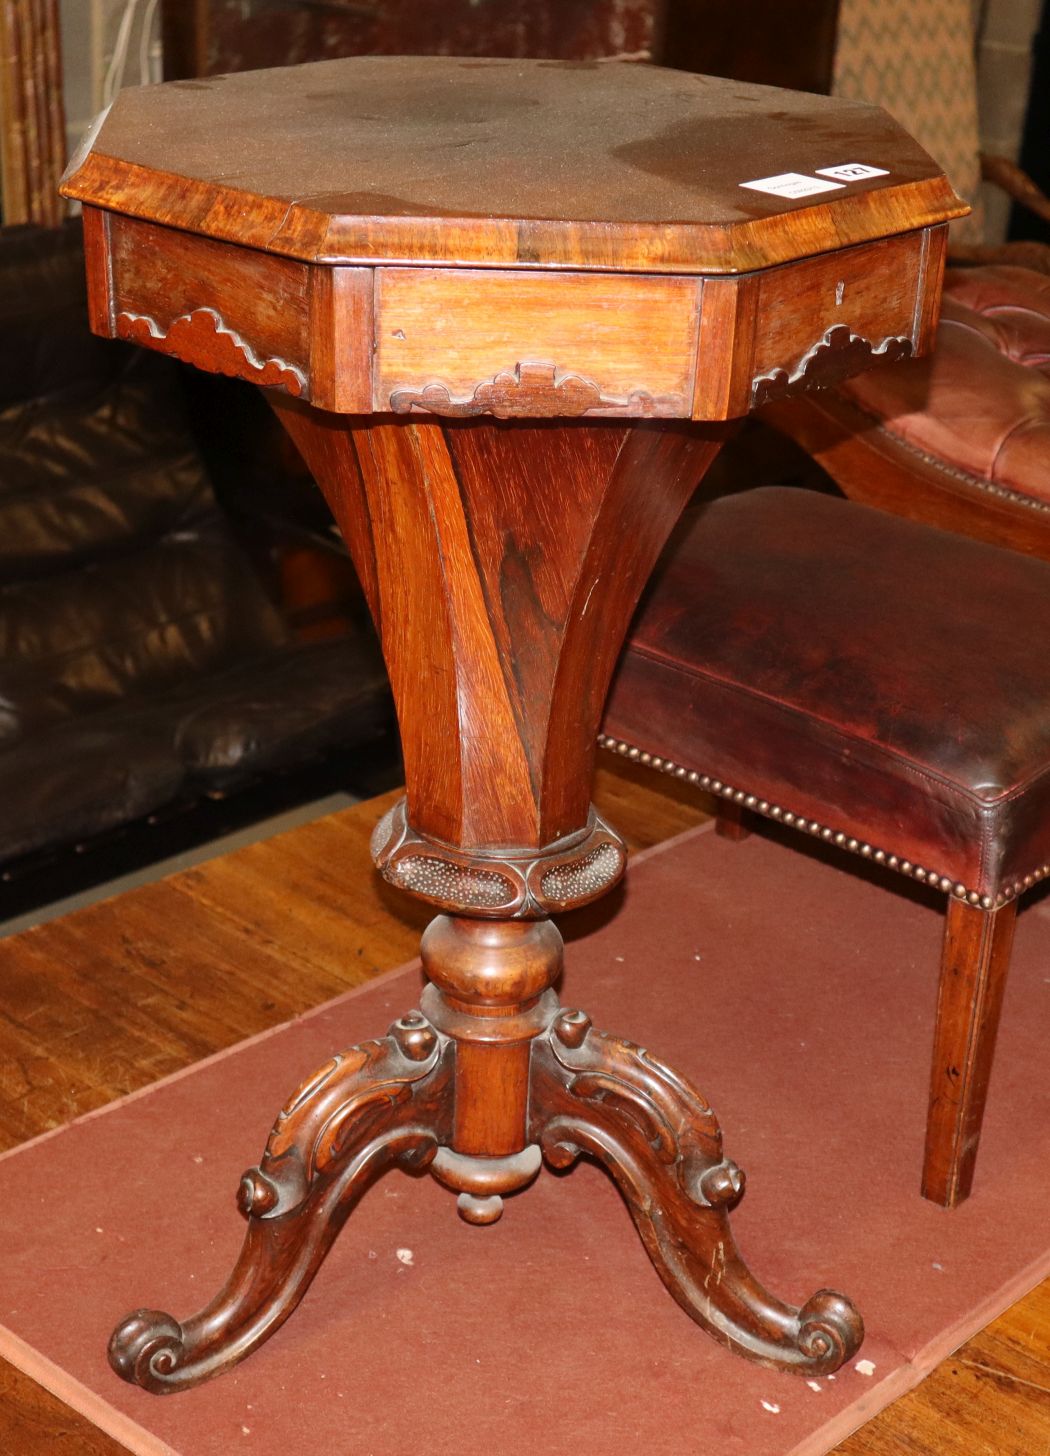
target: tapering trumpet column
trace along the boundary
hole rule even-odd
[[[406,809],[389,828],[413,844],[413,870],[397,870],[407,856],[399,849],[392,861],[382,842],[375,845],[385,876],[445,910],[498,917],[547,913],[610,887],[610,855],[601,878],[572,876],[563,861],[544,889],[528,869],[568,848],[593,871],[590,800],[597,727],[612,674],[634,608],[667,537],[726,436],[725,427],[617,420],[455,420],[423,415],[361,419],[323,413],[275,393],[271,400],[329,502],[353,558],[379,632],[399,719],[407,785]]]
[[[147,1309],[129,1315],[112,1338],[110,1360],[121,1375],[157,1392],[185,1388],[240,1360],[273,1332],[294,1308],[369,1178],[394,1162],[426,1167],[457,1196],[461,1217],[481,1226],[501,1217],[504,1196],[525,1187],[547,1162],[563,1168],[583,1152],[603,1162],[623,1190],[643,1241],[670,1292],[697,1323],[736,1351],[773,1366],[815,1374],[832,1371],[858,1347],[863,1326],[848,1299],[823,1290],[798,1309],[771,1296],[751,1274],[733,1242],[728,1213],[743,1191],[743,1174],[724,1156],[715,1115],[693,1087],[632,1043],[596,1032],[583,1012],[561,1010],[554,988],[562,970],[563,939],[549,917],[604,895],[625,871],[625,846],[589,805],[594,745],[609,680],[637,598],[684,504],[720,447],[720,433],[613,422],[555,424],[346,419],[285,401],[276,406],[334,509],[357,566],[384,648],[402,733],[408,793],[375,828],[372,856],[387,880],[438,909],[420,948],[428,981],[418,1011],[396,1023],[386,1038],[342,1053],[301,1088],[278,1119],[261,1165],[244,1176],[239,1200],[250,1225],[241,1257],[220,1295],[187,1322]]]

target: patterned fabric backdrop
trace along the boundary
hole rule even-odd
[[[952,225],[952,235],[960,242],[981,243],[984,224],[979,196],[980,176],[974,37],[970,0],[841,0],[833,79],[833,94],[881,105],[897,119],[945,169],[958,193],[975,208],[971,216]]]

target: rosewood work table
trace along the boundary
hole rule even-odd
[[[423,1001],[380,1038],[336,1055],[292,1096],[238,1196],[249,1229],[226,1288],[189,1320],[139,1309],[114,1332],[109,1356],[120,1375],[158,1393],[189,1387],[245,1357],[290,1315],[366,1185],[391,1165],[425,1169],[458,1194],[462,1217],[483,1225],[548,1162],[559,1169],[586,1153],[609,1168],[670,1294],[719,1341],[757,1361],[811,1375],[833,1371],[858,1348],[863,1326],[848,1298],[823,1289],[797,1309],[763,1290],[737,1252],[728,1220],[744,1176],[724,1155],[713,1111],[693,1088],[644,1049],[595,1029],[583,1011],[558,1006],[562,940],[550,917],[603,895],[624,873],[624,845],[589,805],[596,735],[611,674],[638,597],[671,529],[735,420],[758,405],[927,348],[937,312],[947,219],[965,211],[933,161],[879,109],[634,65],[364,58],[124,91],[71,165],[63,190],[83,203],[92,327],[261,386],[317,478],[350,549],[382,641],[400,722],[408,795],[376,828],[372,852],[384,878],[439,910],[422,939]]]

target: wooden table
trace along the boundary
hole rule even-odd
[[[758,1361],[812,1375],[832,1371],[858,1348],[862,1323],[846,1297],[822,1290],[798,1309],[764,1291],[735,1251],[728,1214],[744,1188],[707,1103],[665,1065],[556,1002],[563,943],[549,916],[603,895],[624,872],[624,844],[590,806],[595,737],[607,685],[635,603],[673,524],[735,420],[757,405],[926,348],[935,321],[947,219],[964,211],[936,165],[879,110],[642,67],[527,62],[357,59],[124,92],[69,171],[66,193],[84,202],[92,326],[262,386],[319,481],[347,540],[382,639],[401,726],[408,794],[377,826],[372,853],[386,879],[441,910],[423,935],[424,1000],[381,1038],[337,1055],[291,1097],[239,1194],[249,1231],[227,1286],[190,1320],[137,1310],[114,1332],[110,1354],[117,1373],[156,1392],[186,1388],[244,1358],[291,1314],[364,1186],[389,1165],[429,1166],[473,1223],[497,1219],[503,1195],[587,1152],[609,1167],[670,1294],[720,1341]]]

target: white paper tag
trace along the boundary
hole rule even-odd
[[[850,163],[827,168],[814,169],[818,175],[834,179],[846,183],[878,176],[885,176],[890,174],[887,170],[870,166],[866,164]]]
[[[742,187],[776,196],[791,198],[801,198],[834,190],[839,190],[843,184],[835,181],[827,181],[801,174],[789,172],[738,184]]]

